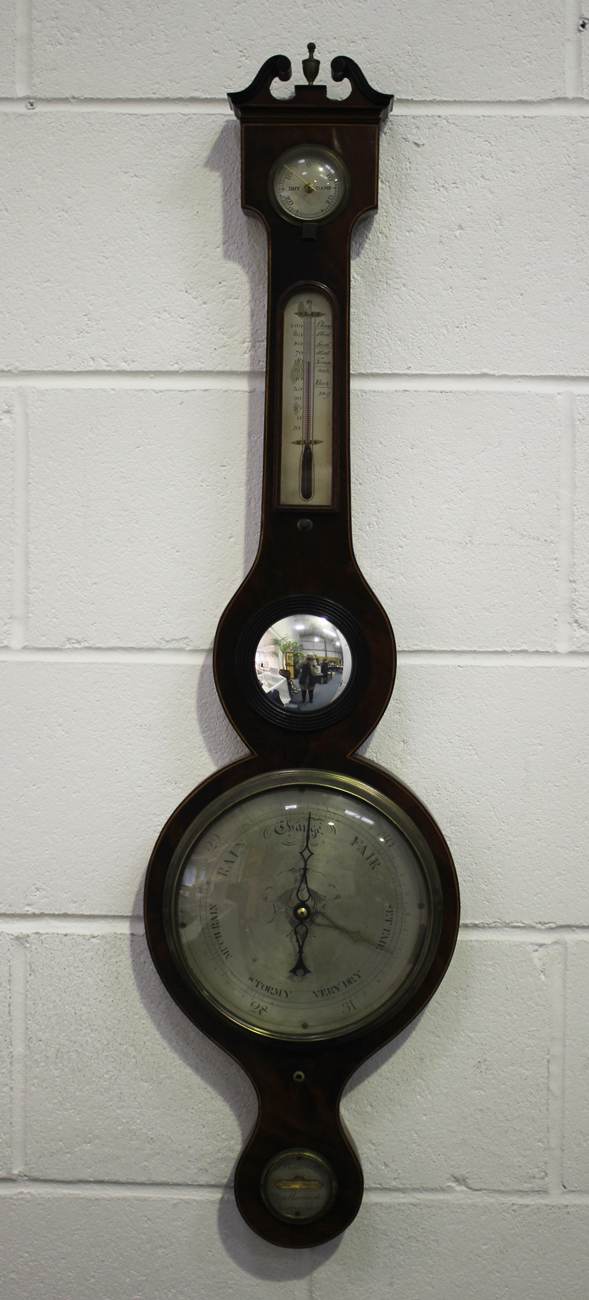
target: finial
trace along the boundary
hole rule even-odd
[[[316,47],[315,43],[309,43],[307,47],[308,51],[308,57],[302,61],[302,65],[303,71],[309,85],[312,85],[318,75],[320,67],[320,61],[313,57]]]

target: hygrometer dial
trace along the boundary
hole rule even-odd
[[[296,773],[278,772],[247,782],[213,804],[190,827],[170,864],[164,908],[168,942],[183,980],[232,1020],[257,1033],[304,1042],[348,1035],[399,1009],[423,981],[435,954],[441,926],[441,890],[433,854],[413,822],[399,807],[369,787],[346,777],[305,770]]]
[[[293,222],[325,222],[331,220],[342,210],[349,196],[349,176],[343,160],[331,150],[319,146],[303,144],[282,154],[272,167],[269,177],[269,192],[272,203],[283,217]]]

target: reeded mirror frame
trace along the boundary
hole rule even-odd
[[[368,687],[372,669],[371,655],[368,641],[359,622],[346,608],[331,600],[309,595],[294,595],[281,598],[263,607],[250,619],[238,640],[235,657],[235,670],[247,703],[263,718],[284,730],[297,731],[321,731],[338,722],[357,706]],[[345,689],[332,703],[308,713],[287,709],[276,704],[265,694],[257,678],[255,663],[256,652],[261,638],[274,623],[295,615],[324,617],[342,633],[350,649],[352,660],[351,672]]]

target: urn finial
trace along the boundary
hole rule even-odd
[[[320,61],[314,58],[314,53],[317,46],[313,43],[309,43],[307,47],[309,56],[302,61],[302,65],[303,71],[309,85],[312,85],[318,75],[320,67]]]

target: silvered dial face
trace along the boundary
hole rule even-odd
[[[303,145],[282,155],[273,168],[270,178],[270,194],[274,204],[282,215],[293,221],[314,222],[329,220],[340,211],[347,199],[349,185],[347,171],[341,159],[329,150],[315,145]]]
[[[164,909],[168,942],[184,981],[231,1018],[249,1028],[274,1036],[300,1040],[345,1035],[402,1006],[424,977],[435,952],[441,918],[440,891],[436,867],[429,848],[409,818],[390,801],[361,783],[322,772],[275,773],[245,783],[213,804],[194,822],[176,851],[168,876]]]

